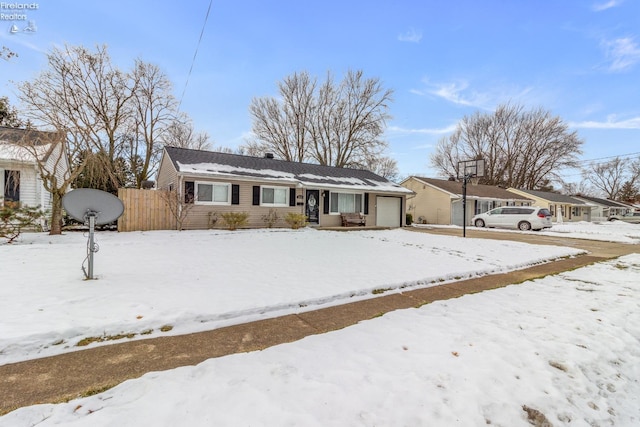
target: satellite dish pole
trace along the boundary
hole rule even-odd
[[[87,218],[89,226],[88,256],[88,273],[82,269],[85,273],[86,279],[91,280],[94,278],[93,275],[94,253],[98,251],[98,249],[95,244],[95,221],[97,212],[88,209],[85,217]]]
[[[89,225],[89,236],[87,246],[88,272],[85,270],[83,262],[82,270],[85,274],[86,279],[90,280],[94,279],[94,253],[98,251],[98,246],[95,242],[95,225],[107,224],[112,222],[119,218],[124,212],[124,206],[121,200],[112,194],[96,189],[81,188],[73,190],[65,195],[62,200],[63,206],[69,216],[77,220]]]

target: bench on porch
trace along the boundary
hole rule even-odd
[[[347,227],[352,225],[365,226],[366,224],[366,218],[364,214],[358,213],[341,213],[342,226]]]

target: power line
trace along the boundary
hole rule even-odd
[[[577,163],[584,163],[591,162],[599,160],[603,160],[615,158],[624,157],[629,157],[637,155],[640,155],[640,152],[636,152],[634,153],[622,154],[598,158],[581,160],[577,161]]]
[[[640,152],[634,152],[636,153],[621,154],[617,155],[598,158],[582,160],[575,162],[581,164],[586,164],[590,162],[594,162],[600,160],[605,160],[617,158],[623,158],[635,156],[640,156]],[[581,170],[580,172],[570,173],[558,173],[566,178],[566,177],[581,176],[583,172]],[[582,167],[578,166],[573,168],[568,169],[579,169]],[[595,164],[606,163],[604,162],[598,162]]]
[[[207,24],[213,0],[210,1],[206,14],[205,18],[200,34],[196,47],[192,60],[191,64],[183,90],[182,94],[179,101],[178,107],[178,111],[180,110],[181,106],[189,81],[194,65],[198,52],[203,36],[206,25]]]

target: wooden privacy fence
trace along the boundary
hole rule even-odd
[[[176,228],[176,220],[172,215],[169,208],[160,191],[154,190],[135,189],[127,188],[120,188],[117,195],[124,205],[124,213],[118,220],[118,231],[137,231],[160,230],[168,230]]]

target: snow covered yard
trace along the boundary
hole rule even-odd
[[[640,255],[635,254],[527,283],[429,304],[418,309],[399,310],[345,329],[256,352],[226,356],[192,366],[143,376],[100,394],[57,405],[39,405],[19,409],[0,418],[0,426],[64,425],[83,426],[285,426],[509,426],[551,425],[628,427],[640,425],[640,370]],[[373,233],[387,243],[394,242],[393,233]]]
[[[640,224],[632,224],[619,221],[607,221],[599,223],[591,222],[578,222],[574,223],[568,222],[557,224],[553,224],[551,228],[540,233],[544,235],[562,235],[563,237],[578,238],[592,240],[608,241],[635,244],[640,244]]]
[[[558,236],[576,239],[595,240],[606,242],[613,242],[628,243],[636,245],[640,243],[640,224],[630,224],[620,221],[588,222],[583,221],[579,222],[574,222],[554,223],[552,227],[548,228],[543,231],[528,231],[512,230],[501,228],[481,228],[470,226],[466,230],[473,230],[490,232],[507,233],[536,234],[546,236]],[[458,228],[462,231],[462,227],[457,226],[421,225],[415,225],[418,227],[437,227]]]
[[[490,228],[480,228],[473,226],[468,226],[466,230],[494,232],[513,233],[550,236],[614,242],[633,244],[640,244],[640,224],[631,224],[620,221],[588,222],[580,221],[582,222],[576,222],[554,223],[552,227],[543,231],[524,231],[508,229]],[[462,226],[448,225],[437,225],[429,224],[427,225],[415,224],[413,226],[419,228],[449,228],[462,230]]]
[[[2,281],[0,288],[0,365],[80,349],[78,343],[129,335],[141,338],[198,331],[371,297],[380,291],[395,292],[410,288],[430,286],[452,280],[511,270],[578,253],[575,249],[432,235],[404,230],[337,232],[304,229],[299,231],[271,230],[98,233],[99,252],[95,254],[95,280],[86,281],[80,268],[86,252],[86,236],[78,232],[57,236],[24,233],[18,244],[1,245]]]

